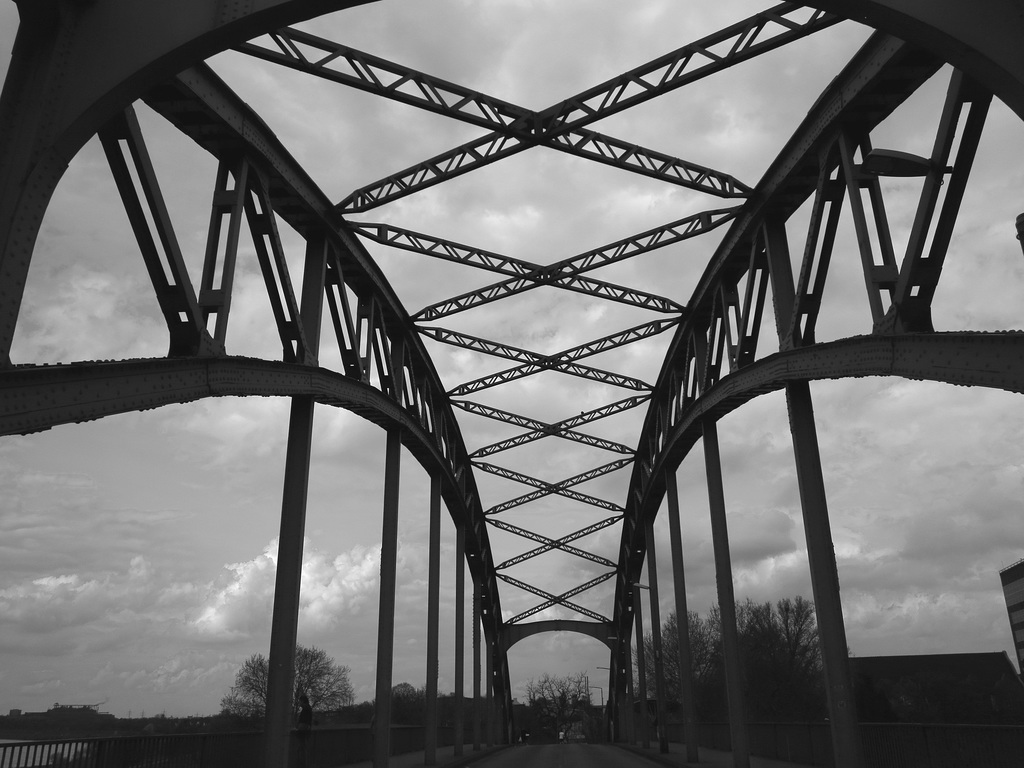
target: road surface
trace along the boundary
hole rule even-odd
[[[554,745],[518,746],[502,750],[473,763],[473,768],[648,768],[654,765],[651,761],[614,746],[595,744],[552,744]]]

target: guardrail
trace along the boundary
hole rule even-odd
[[[263,734],[259,732],[111,737],[69,740],[36,741],[0,744],[0,768],[250,768],[262,764]],[[367,725],[349,728],[313,729],[305,745],[306,757],[305,768],[329,768],[372,759],[372,738]],[[426,744],[424,727],[393,727],[391,741],[393,754],[422,751]],[[453,743],[452,728],[439,728],[438,746],[447,746]],[[292,765],[298,765],[301,746],[298,738],[292,734]]]
[[[860,730],[866,765],[876,768],[1021,768],[1024,764],[1024,725],[918,724],[892,723],[861,723]],[[748,723],[748,736],[751,755],[825,768],[834,768],[830,728],[827,722],[761,723]],[[731,749],[729,723],[699,723],[700,746],[727,751]],[[670,741],[682,742],[682,725],[673,723],[668,728]]]

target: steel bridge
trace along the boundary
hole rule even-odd
[[[883,375],[1024,393],[1024,332],[951,331],[933,327],[932,305],[992,97],[1024,119],[1024,8],[1013,0],[965,3],[904,0],[824,0],[776,5],[540,110],[529,109],[309,32],[309,21],[362,3],[343,0],[18,0],[20,24],[0,107],[0,434],[17,435],[120,413],[221,396],[281,396],[291,400],[274,611],[265,764],[285,766],[314,404],[356,412],[386,432],[377,691],[391,689],[400,457],[403,446],[430,476],[430,592],[427,696],[437,695],[439,530],[444,505],[458,535],[456,688],[461,698],[466,568],[472,592],[476,694],[492,702],[500,740],[509,737],[511,710],[508,652],[514,643],[537,632],[575,631],[597,638],[609,648],[608,712],[615,735],[625,739],[632,692],[630,652],[641,572],[647,562],[653,626],[659,626],[654,519],[666,504],[677,616],[687,617],[675,471],[697,444],[704,449],[735,763],[748,765],[742,694],[738,678],[732,571],[716,422],[761,394],[782,390],[788,407],[837,766],[862,766],[837,571],[809,384],[824,379]],[[12,359],[11,350],[41,224],[67,165],[87,141],[99,136],[168,330],[166,357],[38,365]],[[533,262],[366,217],[377,208],[539,146],[661,182],[706,202],[697,212],[555,262]],[[592,130],[590,125],[850,20],[875,30],[850,60],[831,63],[837,73],[757,182]],[[228,50],[469,125],[478,137],[332,199],[207,60]],[[563,290],[653,313],[656,318],[550,354],[443,327],[446,318],[486,304],[495,316],[511,304],[498,303],[539,287]],[[190,275],[134,108],[142,102],[213,157],[218,165],[202,275]],[[282,350],[279,359],[234,356],[228,331],[240,237],[247,232],[253,242]],[[413,311],[402,303],[372,249],[400,249],[493,274],[489,284]],[[626,394],[559,420],[513,411],[486,404],[487,392],[548,371]],[[841,220],[851,222],[867,299],[858,334],[819,343],[815,333]],[[693,239],[703,245],[704,269],[684,300],[602,280],[595,270]],[[951,74],[930,157],[872,145],[872,131],[939,72]],[[548,439],[610,453],[613,459],[560,481],[541,480],[493,462],[506,450]],[[565,536],[510,524],[502,512],[554,495],[596,508],[601,519]],[[566,591],[512,576],[511,569],[553,550],[587,559],[600,574]],[[655,381],[590,365],[585,359],[663,334],[667,351]],[[921,192],[905,252],[897,253],[885,212],[884,177],[915,177]],[[448,346],[510,362],[510,368],[452,385],[442,381],[434,360]],[[471,415],[514,427],[514,437],[470,449],[459,424]],[[585,426],[630,411],[643,423],[630,444],[595,436]],[[488,507],[478,485],[482,472],[524,485],[529,492]],[[621,495],[613,502],[578,490],[583,483],[622,470]],[[497,531],[533,542],[523,554],[497,563],[490,544]],[[301,277],[290,275],[280,228],[288,226],[304,240]],[[582,539],[610,527],[621,541],[614,559],[584,549]],[[501,597],[513,588],[536,594],[537,605],[514,616],[502,610]],[[610,581],[615,598],[600,611],[582,604],[578,596]],[[388,729],[377,727],[376,765],[389,761]],[[683,674],[684,721],[691,736],[697,719]],[[377,696],[376,723],[390,723],[390,699]],[[555,606],[578,618],[528,621]],[[810,211],[806,232],[790,220],[801,206]],[[680,644],[680,669],[689,669],[689,648]],[[654,699],[666,706],[660,673]],[[1012,239],[1015,222],[998,222]]]

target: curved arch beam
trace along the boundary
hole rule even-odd
[[[971,76],[998,96],[1024,120],[1024,57],[1021,53],[1020,41],[1024,35],[1024,6],[1014,0],[990,0],[980,3],[935,2],[931,0],[812,0],[805,5],[832,12],[920,45]]]
[[[616,642],[614,629],[611,622],[589,622],[578,620],[562,620],[558,619],[507,625],[503,627],[501,638],[502,647],[506,651],[520,641],[532,636],[548,632],[572,632],[585,635],[596,639],[605,644],[610,651],[614,650]]]
[[[1024,332],[1002,332],[988,333],[965,332],[933,334],[911,334],[896,336],[861,336],[778,353],[760,360],[725,378],[683,413],[675,427],[666,437],[651,474],[654,479],[638,505],[647,510],[659,504],[664,493],[664,474],[676,468],[700,435],[702,421],[706,418],[719,419],[757,396],[782,389],[789,382],[889,376],[963,386],[977,386],[1024,394]]]
[[[403,443],[429,473],[444,478],[443,495],[453,516],[460,515],[465,519],[455,521],[468,530],[466,549],[478,577],[492,569],[487,541],[479,534],[487,529],[467,505],[466,491],[449,460],[438,451],[435,439],[422,428],[416,415],[372,387],[329,370],[242,357],[156,359],[11,368],[0,372],[0,435],[11,435],[42,431],[59,425],[95,420],[107,416],[214,397],[237,396],[311,396],[320,404],[344,408],[384,428],[400,428]],[[485,595],[485,599],[497,601],[496,595]]]

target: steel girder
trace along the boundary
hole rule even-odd
[[[795,382],[859,376],[888,375],[1024,392],[1024,333],[910,333],[885,318],[899,317],[912,273],[919,265],[921,232],[934,227],[942,251],[949,242],[945,233],[956,213],[978,133],[988,95],[974,80],[966,86],[962,75],[954,73],[946,108],[969,112],[958,158],[951,168],[939,159],[935,173],[953,178],[952,203],[935,221],[932,184],[926,184],[908,255],[899,270],[889,255],[881,264],[865,258],[864,271],[873,313],[865,321],[870,335],[815,345],[812,326],[821,295],[821,283],[811,286],[808,276],[818,258],[818,279],[824,282],[840,201],[848,195],[862,251],[870,224],[856,198],[865,190],[878,195],[870,174],[870,130],[941,66],[942,59],[923,49],[877,33],[823,94],[737,216],[694,291],[656,385],[639,444],[628,496],[620,550],[615,617],[617,632],[628,631],[630,585],[638,579],[645,558],[645,523],[656,515],[665,491],[665,476],[674,471],[700,435],[703,422],[712,422],[749,399]],[[818,195],[798,280],[794,286],[784,222],[811,195]],[[781,351],[755,361],[765,287],[771,278]],[[875,196],[876,226],[884,250],[888,233],[880,196]],[[941,158],[948,127],[945,117],[937,130],[936,152]],[[932,291],[937,275],[917,279]],[[913,308],[919,318],[928,308]]]
[[[653,514],[666,470],[673,468],[691,433],[685,422],[782,385],[793,374],[799,380],[880,372],[1020,391],[1020,350],[1020,334],[903,334],[814,345],[813,323],[821,289],[803,278],[810,261],[807,254],[792,296],[780,294],[782,262],[787,249],[784,222],[790,212],[811,194],[817,195],[825,241],[806,245],[827,271],[830,232],[840,201],[876,192],[862,179],[871,126],[943,60],[953,62],[972,79],[960,96],[976,121],[984,118],[972,91],[993,92],[1024,118],[1024,63],[1017,45],[1024,27],[1024,12],[1012,0],[993,0],[969,5],[900,0],[819,0],[808,4],[883,29],[932,52],[928,57],[892,41],[850,65],[859,75],[828,91],[743,207],[695,292],[654,391],[628,498],[619,581],[637,573],[643,558],[632,557],[644,514]],[[108,0],[101,7],[25,1],[19,4],[23,20],[0,107],[0,365],[9,366],[10,343],[39,221],[67,161],[91,135],[114,121],[142,93],[198,60],[263,32],[354,3],[287,0],[249,0],[248,4],[197,0],[140,5],[124,0]],[[876,333],[929,329],[925,311],[910,302],[915,286],[933,287],[938,278],[911,274],[919,259],[909,258],[898,276],[890,267],[864,278],[878,300],[872,323]],[[384,359],[406,364],[404,343],[395,357],[389,349],[358,348],[347,338],[346,372],[360,380],[376,364],[376,382],[393,396],[417,403],[406,382],[390,379]],[[756,351],[768,278],[785,316],[777,319],[783,352],[758,362]],[[278,324],[284,346],[302,360],[301,319],[285,286],[275,286],[283,296]],[[372,328],[390,310],[385,294],[370,286],[371,298],[355,309]],[[195,354],[219,354],[192,318],[183,334]],[[344,300],[331,305],[340,334],[353,330]],[[165,314],[178,302],[217,315],[202,298],[166,297]],[[349,281],[349,270],[329,269],[328,284]],[[841,166],[846,189],[829,182],[830,169]],[[939,230],[956,218],[955,206],[939,214]],[[962,183],[970,163],[958,171],[955,165],[950,179]],[[357,251],[348,237],[341,251],[350,259]],[[864,214],[855,214],[862,242],[866,233]],[[93,57],[98,49],[119,51],[116,57]],[[262,178],[253,194],[272,194]],[[879,313],[888,300],[896,314]],[[434,416],[416,405],[427,424]],[[276,259],[272,240],[265,258]],[[558,425],[542,425],[547,435]],[[714,406],[716,396],[729,405]]]
[[[9,350],[39,223],[53,190],[68,163],[83,143],[151,86],[202,59],[264,33],[321,14],[359,4],[353,0],[250,0],[246,4],[215,0],[147,3],[144,7],[129,0],[108,0],[100,9],[83,3],[71,6],[52,0],[32,3],[24,0],[18,4],[22,20],[0,106],[0,178],[8,180],[0,192],[0,363],[9,364]],[[989,0],[983,5],[922,2],[918,0],[817,0],[809,4],[916,41],[963,68],[1024,118],[1024,60],[1019,56],[1020,8],[1010,0]],[[96,57],[96,50],[118,51],[118,56]]]

